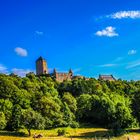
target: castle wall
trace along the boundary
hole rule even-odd
[[[70,73],[55,73],[55,77],[56,81],[62,82],[66,80],[72,80],[72,74]]]

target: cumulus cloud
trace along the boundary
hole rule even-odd
[[[44,34],[44,32],[40,31],[36,30],[38,31],[35,31],[35,34],[40,35],[40,36]]]
[[[107,16],[108,17],[115,19],[123,19],[126,18],[124,19],[129,18],[133,19],[140,18],[140,11],[136,10],[138,11],[120,11]]]
[[[35,72],[29,69],[20,69],[14,68],[10,71],[13,71],[11,72],[22,77],[26,76],[26,74],[30,72]]]
[[[128,55],[135,55],[137,52],[137,50],[129,50],[128,53]]]
[[[109,26],[104,29],[100,31],[98,31],[94,34],[96,35],[99,36],[103,36],[112,37],[120,35],[119,34],[115,32],[116,28],[111,26]]]
[[[26,57],[28,55],[27,50],[20,47],[16,47],[18,48],[15,48],[15,53],[16,51],[17,55],[24,57]]]

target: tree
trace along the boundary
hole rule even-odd
[[[13,96],[14,98],[14,95],[18,90],[17,86],[15,86],[13,80],[12,79],[8,79],[10,78],[5,76],[0,76],[0,98],[7,99],[7,98],[11,98],[11,100]]]
[[[75,117],[75,116],[73,112],[72,113],[70,109],[67,104],[68,103],[64,103],[63,110],[62,108],[63,116],[63,120],[64,126],[67,126],[74,127],[74,128],[79,126],[77,122],[76,124]]]
[[[10,75],[0,74],[0,129],[13,130],[17,130],[24,126],[28,131],[30,135],[30,129],[52,128],[56,127],[69,126],[77,126],[76,120],[81,123],[83,122],[87,122],[103,126],[112,129],[116,129],[130,127],[137,123],[136,118],[140,122],[140,81],[124,81],[120,80],[112,81],[107,81],[97,80],[92,78],[88,79],[80,78],[76,78],[71,81],[65,81],[61,83],[54,81],[51,77],[41,76],[37,76],[33,73],[29,73],[23,78],[12,74]]]
[[[4,129],[6,126],[6,121],[5,114],[2,112],[0,112],[0,130]]]
[[[63,117],[61,112],[61,108],[60,104],[62,103],[58,97],[44,96],[39,100],[38,105],[38,109],[40,110],[38,110],[47,121],[46,120],[47,125],[46,123],[46,128],[48,128],[62,126],[62,117]]]
[[[140,91],[139,91],[137,92],[136,92],[133,98],[132,103],[133,113],[134,115],[137,119],[140,125]]]
[[[77,111],[77,115],[76,115],[79,120],[80,122],[80,120],[85,121],[86,121],[88,117],[91,112],[92,105],[91,100],[91,95],[87,94],[82,94],[84,95],[80,95],[77,99],[77,104],[78,110]]]
[[[8,125],[7,129],[9,129],[11,117],[12,115],[12,110],[13,106],[12,102],[8,99],[4,100],[5,99],[0,99],[0,111],[4,113],[5,114],[5,118],[7,122],[7,127]]]
[[[23,110],[22,113],[21,117],[22,123],[22,124],[27,130],[29,134],[30,137],[31,135],[31,129],[44,129],[45,127],[45,119],[41,116],[42,115],[36,112],[31,109],[26,109],[28,110]]]
[[[78,115],[77,115],[80,119],[81,120],[85,122],[90,120],[90,123],[94,123],[98,122],[97,125],[101,125],[112,129],[116,129],[120,128],[123,129],[129,127],[130,127],[136,122],[133,116],[132,115],[132,111],[130,107],[131,104],[130,99],[118,94],[113,93],[107,94],[104,93],[100,95],[80,95],[82,96],[78,97],[77,103],[78,101]]]
[[[71,112],[75,113],[77,109],[77,102],[75,98],[68,92],[67,92],[63,94],[62,101],[66,103],[69,107],[71,111]]]
[[[22,122],[21,118],[21,115],[22,111],[21,113],[22,109],[21,106],[17,104],[15,105],[14,106],[12,112],[11,125],[12,130],[19,130],[17,129],[21,128],[21,120]]]

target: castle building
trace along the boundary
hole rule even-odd
[[[112,76],[114,75],[99,75],[99,80],[110,81],[116,81],[116,79]]]
[[[46,60],[44,58],[40,57],[36,60],[36,73],[38,76],[43,75],[49,76],[55,78],[56,81],[62,82],[66,80],[72,80],[73,76],[73,73],[71,69],[70,69],[68,73],[61,73],[56,71],[56,69],[54,69],[53,73],[49,74]]]
[[[73,73],[71,69],[70,69],[68,73],[60,73],[56,71],[56,70],[55,68],[53,73],[55,80],[56,78],[56,81],[62,82],[66,80],[72,80],[73,76]]]
[[[84,76],[74,76],[72,70],[70,69],[67,73],[57,72],[55,68],[54,71],[51,73],[48,72],[48,70],[47,63],[45,59],[41,57],[39,57],[36,61],[36,75],[41,76],[39,75],[44,75],[49,76],[55,79],[56,81],[61,82],[68,80],[71,81],[69,80],[76,79],[80,79],[78,78],[82,79],[89,80],[89,78],[85,78]],[[112,81],[116,81],[116,79],[112,76],[114,75],[99,75],[99,80]]]
[[[41,57],[39,57],[36,61],[36,74],[39,75],[48,74],[48,69],[46,60]]]

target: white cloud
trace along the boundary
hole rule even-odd
[[[100,31],[97,31],[95,34],[95,35],[100,36],[104,36],[111,37],[118,36],[118,32],[117,34],[115,31],[116,28],[111,26],[109,26],[104,29]]]
[[[140,60],[139,60],[132,62],[127,64],[126,70],[127,69],[134,68],[140,66]]]
[[[129,18],[133,19],[140,18],[140,11],[121,11],[117,12],[107,16],[108,17],[115,19],[118,19]]]
[[[45,33],[41,31],[35,31],[36,34],[41,36],[42,35]]]
[[[110,64],[112,63],[108,64],[99,65],[99,67],[113,67],[117,65],[118,64],[112,64],[114,63]]]
[[[128,53],[128,55],[135,55],[137,52],[137,50],[129,50]]]
[[[15,48],[15,53],[16,51],[17,55],[24,57],[26,57],[28,55],[27,50],[20,47],[16,47],[18,48]]]
[[[20,69],[14,68],[10,71],[13,71],[11,72],[22,77],[26,76],[26,74],[30,72],[35,72],[29,69]]]
[[[132,64],[131,64],[126,67],[126,69],[134,68],[135,67],[140,66],[140,62]]]
[[[114,62],[118,62],[123,60],[125,58],[123,57],[117,57],[114,61]]]
[[[3,66],[5,65],[0,64],[0,73],[7,73],[8,71],[7,72],[7,67]]]

